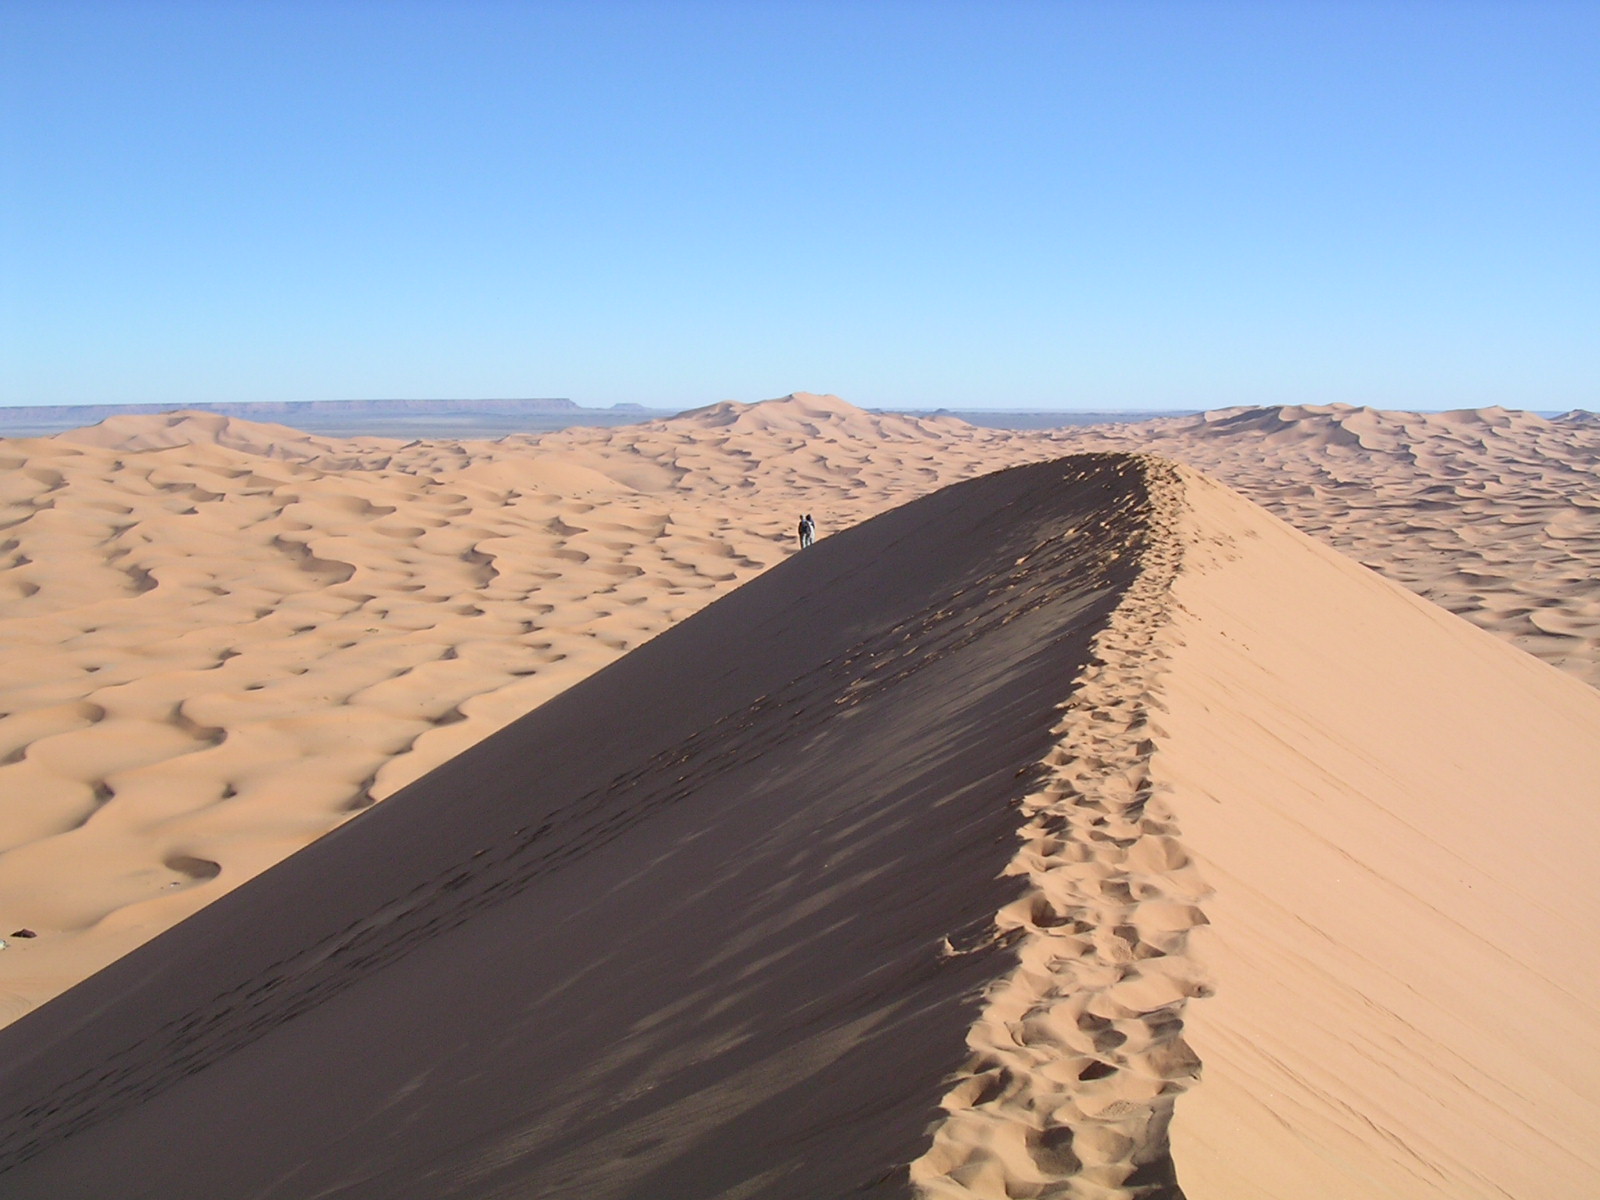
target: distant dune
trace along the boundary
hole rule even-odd
[[[1590,413],[1552,419],[1495,408],[1431,414],[1398,413],[1346,406],[1296,406],[1271,409],[1238,409],[1114,429],[1100,427],[1070,439],[1073,448],[1139,449],[1164,454],[1198,467],[1296,526],[1420,594],[1593,685],[1600,686],[1600,428]]]
[[[760,405],[718,404],[669,420],[482,441],[332,437],[210,413],[123,416],[55,438],[0,441],[0,800],[0,1005],[12,1020],[111,963],[112,969],[13,1027],[0,1146],[46,1148],[0,1194],[112,1196],[99,1169],[134,1154],[162,1195],[304,1195],[399,1194],[395,1163],[421,1163],[417,1195],[610,1195],[828,1195],[817,1159],[879,1194],[946,1196],[1176,1194],[1207,1197],[1581,1195],[1596,1187],[1594,884],[1600,645],[1600,432],[1591,421],[1486,410],[1421,416],[1343,407],[1234,410],[1132,425],[1022,432],[858,410],[834,397],[798,395]],[[447,998],[446,975],[505,971],[543,1012],[593,1013],[569,1071],[588,1091],[485,1105],[461,1064],[550,1050],[513,1010]],[[714,753],[743,792],[664,766],[740,702],[736,681],[770,669],[786,687],[818,675],[813,752],[736,738]],[[455,1005],[478,1018],[417,1057],[348,1082],[371,1130],[346,1130],[293,1080],[358,1025],[452,1020]],[[842,820],[871,846],[837,863],[780,840],[752,877],[716,822],[663,832],[697,803],[741,813],[768,792],[794,803],[791,832]],[[628,860],[703,879],[717,918],[690,891],[691,937],[638,866],[602,874],[583,795],[623,776],[678,799],[625,818]],[[227,1153],[260,1169],[255,1192],[163,1151],[178,1129],[209,1129],[211,1105],[261,1126]],[[802,981],[832,996],[839,1078],[819,1089],[783,1047],[816,1046],[773,1005]],[[859,985],[874,961],[918,963],[929,938],[951,991],[910,974],[846,997],[815,954],[844,954]],[[527,891],[527,803],[571,819],[559,868]],[[640,955],[702,954],[711,972],[696,989],[626,966],[617,939]],[[546,994],[517,938],[562,945],[572,987]],[[901,659],[937,663],[938,694],[878,687]],[[1084,450],[1117,456],[986,479],[996,469]],[[1195,466],[1320,541],[1310,541],[1226,489],[1142,452]],[[808,510],[825,536],[795,562],[794,524]],[[476,1108],[424,1138],[416,1128],[472,1093]],[[1058,495],[1044,482],[1074,472],[1106,490]],[[837,940],[885,908],[865,951]],[[735,1000],[744,968],[771,1028]],[[1051,684],[1014,694],[1015,672],[1048,668]],[[571,1192],[529,1161],[567,1163]],[[917,1052],[875,1045],[880,1020]],[[725,1158],[723,1191],[692,1182]],[[403,975],[421,1007],[396,1006]]]

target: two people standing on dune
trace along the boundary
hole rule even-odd
[[[815,539],[815,533],[816,525],[810,513],[802,515],[798,527],[799,538],[801,549],[811,546]]]

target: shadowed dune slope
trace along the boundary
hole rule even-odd
[[[797,397],[615,431],[591,429],[494,441],[329,439],[204,412],[132,416],[51,439],[0,440],[0,1025],[20,1016],[709,603],[795,553],[797,516],[815,507],[824,537],[943,486],[1025,460],[966,446],[956,424],[875,417],[829,397]],[[1059,457],[1066,449],[1026,454],[1025,461]]]
[[[954,486],[818,543],[572,688],[0,1033],[0,1191],[9,1197],[585,1197],[819,1197],[905,1194],[907,1164],[924,1151],[948,1080],[964,1063],[980,990],[1014,965],[993,921],[1022,885],[1003,873],[1017,849],[1018,809],[1097,632],[1136,575],[1149,527],[1145,464],[1125,455],[1092,455],[1010,470]]]

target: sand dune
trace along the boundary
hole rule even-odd
[[[0,958],[0,1010],[7,1019],[48,997],[790,553],[789,524],[818,480],[831,480],[833,527],[964,472],[936,460],[936,426],[868,416],[839,403],[798,401],[791,435],[765,435],[740,448],[725,409],[710,410],[636,448],[595,430],[485,444],[331,440],[205,413],[117,419],[58,439],[6,442],[6,674],[0,790],[8,799],[0,827],[0,935],[25,927],[41,935]],[[889,439],[908,442],[914,466],[874,458]],[[834,443],[814,431],[832,423],[850,431]],[[747,506],[729,500],[743,489],[759,497]]]
[[[1147,457],[1101,456],[1015,469],[948,488],[833,537],[726,596],[0,1033],[0,1168],[8,1196],[183,1195],[187,1196],[984,1197],[1515,1196],[1585,1195],[1598,1187],[1600,959],[1590,945],[1600,890],[1586,864],[1600,845],[1600,694],[1351,562],[1206,479]]]
[[[1261,516],[1225,489],[1190,478],[1184,568],[1177,579],[1151,776],[1175,812],[1200,874],[1215,890],[1193,948],[1217,986],[1215,997],[1189,1006],[1186,1035],[1205,1064],[1204,1081],[1181,1100],[1174,1125],[1174,1152],[1189,1200],[1579,1196],[1600,1193],[1600,1023],[1600,886],[1590,865],[1600,845],[1600,695]]]
[[[0,1153],[8,1196],[105,1195],[129,1177],[161,1196],[452,1195],[624,1196],[898,1194],[937,1108],[943,1078],[963,1061],[975,989],[1004,970],[1009,957],[992,919],[1020,888],[1002,873],[1015,851],[1016,811],[1097,631],[1137,570],[1147,503],[1142,471],[1125,459],[1026,468],[950,489],[824,541],[671,630],[8,1029],[0,1053]]]
[[[1600,428],[1592,413],[1554,420],[1495,408],[1432,414],[1398,413],[1346,406],[1227,410],[1193,418],[1090,430],[1055,440],[1074,449],[1120,449],[1158,452],[1199,468],[1313,536],[1438,604],[1590,684],[1600,686]]]
[[[1244,410],[1110,429],[1020,433],[865,413],[835,398],[801,395],[760,405],[718,404],[667,422],[483,442],[338,440],[206,413],[124,417],[57,438],[0,442],[0,646],[0,936],[30,929],[0,954],[0,1019],[12,1019],[793,552],[793,520],[813,510],[825,535],[959,479],[1077,449],[1152,449],[1201,467],[1308,532],[1581,679],[1600,683],[1600,499],[1594,480],[1600,435],[1590,422],[1494,412],[1416,416],[1344,408]]]

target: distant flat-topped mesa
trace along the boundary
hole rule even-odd
[[[71,429],[112,418],[158,415],[181,410],[215,413],[253,421],[280,422],[309,432],[402,436],[431,431],[436,436],[500,436],[513,431],[563,428],[569,425],[628,423],[666,414],[670,409],[651,409],[635,404],[619,404],[604,408],[586,408],[564,398],[453,399],[359,399],[303,401],[199,402],[179,404],[103,404],[0,407],[0,436],[36,435]]]
[[[1600,959],[1590,936],[1600,918],[1600,694],[1353,563],[1194,472],[1151,457],[1106,453],[1026,465],[955,484],[818,541],[573,686],[0,1033],[0,1194],[10,1197],[629,1198],[1084,1197],[1526,1198],[1599,1194]]]
[[[253,419],[268,417],[287,418],[339,413],[528,413],[575,412],[580,407],[567,398],[523,398],[515,399],[360,399],[311,401],[195,402],[183,404],[104,404],[25,406],[0,409],[0,423],[38,419],[73,419],[86,423],[112,416],[160,414],[181,409],[218,413]],[[618,406],[643,412],[639,405]]]

